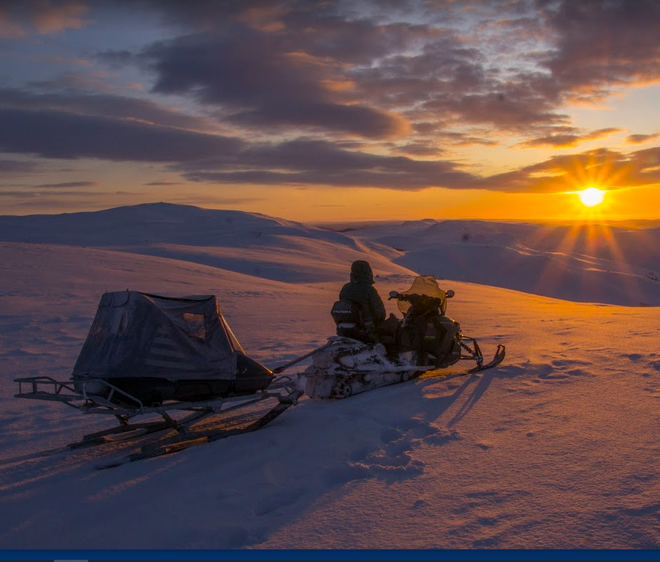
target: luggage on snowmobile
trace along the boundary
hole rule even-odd
[[[377,327],[372,325],[368,326],[364,321],[364,314],[359,304],[349,300],[340,300],[335,302],[331,310],[331,314],[336,326],[336,332],[339,337],[349,338],[368,343],[382,343],[388,348],[388,352],[393,353],[394,345],[398,340],[398,332],[400,324],[399,320],[392,315]]]
[[[360,307],[357,303],[347,300],[340,300],[335,302],[331,310],[331,315],[336,325],[337,335],[354,339],[360,340],[365,337],[365,332],[362,312]]]

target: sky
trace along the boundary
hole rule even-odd
[[[158,201],[263,213],[301,221],[382,220],[432,218],[506,219],[510,220],[659,219],[660,211],[660,3],[655,0],[548,0],[212,1],[138,0],[122,3],[93,0],[0,0],[0,214],[18,215],[86,211]],[[603,204],[588,209],[575,192],[594,186],[607,192]]]

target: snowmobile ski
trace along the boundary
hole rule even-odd
[[[478,372],[493,368],[501,364],[505,357],[506,351],[505,346],[499,343],[497,349],[492,359],[489,363],[485,364],[479,364],[467,372],[470,373]]]

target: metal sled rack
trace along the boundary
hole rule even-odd
[[[76,391],[71,381],[60,381],[46,376],[18,378],[14,380],[19,384],[19,391],[14,397],[60,402],[77,409],[86,414],[101,414],[133,417],[138,415],[155,414],[161,415],[170,411],[183,410],[209,410],[215,413],[224,412],[272,397],[281,398],[284,391],[290,392],[289,378],[283,378],[269,386],[267,390],[245,395],[233,396],[205,401],[186,402],[174,401],[158,406],[145,406],[143,402],[136,397],[101,379],[93,379],[77,382],[82,391]],[[106,397],[88,393],[87,385],[93,385],[97,389],[101,386],[107,389]],[[134,404],[134,408],[126,406],[127,402]],[[118,396],[124,399],[121,403],[117,401]],[[23,388],[28,385],[29,391]]]
[[[112,413],[123,408],[113,400],[118,396],[121,396],[135,404],[137,409],[143,409],[144,405],[140,400],[105,381],[98,379],[82,382],[82,392],[77,391],[72,381],[59,381],[47,376],[40,376],[36,377],[26,377],[14,379],[19,385],[19,392],[14,397],[60,402],[73,407],[87,413]],[[107,398],[88,395],[86,388],[90,382],[108,389]],[[24,386],[28,386],[29,390],[24,390]]]
[[[18,378],[19,391],[14,397],[60,402],[87,414],[112,415],[120,422],[118,426],[84,436],[82,440],[58,449],[41,452],[35,456],[41,456],[109,443],[119,440],[130,439],[165,430],[175,430],[174,436],[160,442],[142,447],[141,452],[99,467],[104,468],[142,459],[154,457],[184,449],[197,444],[213,441],[236,434],[249,432],[262,427],[277,417],[292,405],[296,404],[302,392],[298,390],[290,377],[281,377],[264,390],[257,393],[195,402],[170,401],[159,406],[146,406],[138,399],[106,381],[95,379],[79,382],[77,390],[71,381],[59,381],[47,376]],[[206,430],[196,430],[193,426],[210,416],[220,415],[261,402],[270,398],[277,399],[278,403],[255,421],[240,429],[221,428]],[[97,390],[100,384],[108,389],[104,397],[88,393],[86,389],[88,384],[94,384]],[[160,415],[163,421],[131,422],[131,418],[152,414]],[[183,418],[175,419],[169,413],[188,412]],[[127,402],[135,406],[126,406]]]

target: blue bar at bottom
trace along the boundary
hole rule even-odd
[[[189,550],[126,550],[120,551],[86,550],[79,551],[63,550],[0,550],[0,560],[10,561],[40,560],[55,561],[123,561],[128,560],[143,561],[242,560],[656,560],[660,559],[660,551],[656,550]]]

